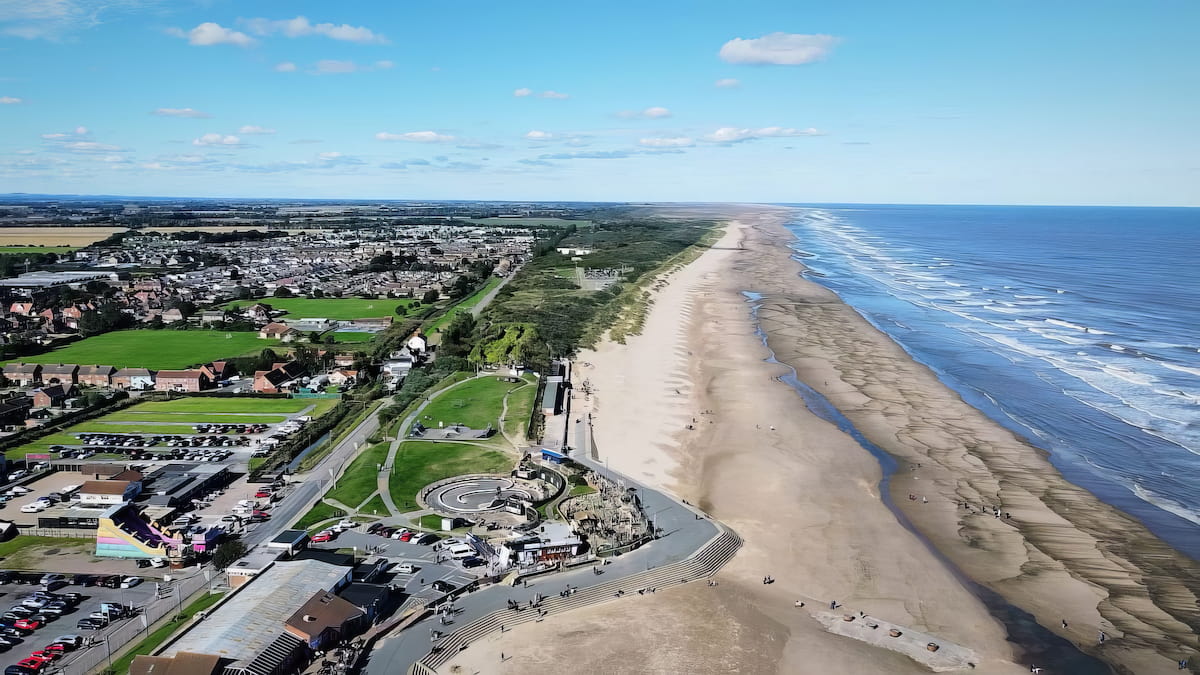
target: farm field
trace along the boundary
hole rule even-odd
[[[177,412],[159,412],[140,410],[115,412],[104,417],[105,421],[120,422],[145,422],[186,424],[211,423],[230,423],[247,424],[262,423],[266,424],[281,423],[288,418],[284,415],[268,415],[229,413]]]
[[[49,363],[60,363],[84,365],[110,365],[118,368],[139,367],[157,370],[182,369],[216,360],[253,353],[279,344],[278,340],[259,340],[257,333],[243,332],[155,330],[126,330],[108,333],[88,338],[46,353],[14,359],[4,362]]]
[[[450,307],[444,315],[440,317],[429,327],[428,332],[432,333],[439,330],[447,324],[453,317],[459,313],[472,310],[486,295],[504,280],[500,277],[491,277],[484,285],[481,289]]]
[[[583,228],[591,225],[591,220],[574,220],[555,218],[503,218],[494,217],[486,218],[469,219],[469,222],[495,226],[506,226],[504,225],[527,227],[567,227],[573,224],[578,228]]]
[[[400,445],[389,480],[389,491],[396,507],[402,511],[411,511],[418,508],[416,497],[420,490],[431,483],[449,477],[473,473],[508,473],[516,462],[501,452],[466,443],[422,441],[405,441]]]
[[[269,305],[277,310],[286,310],[288,319],[315,318],[325,318],[333,320],[346,320],[392,316],[397,316],[396,308],[403,306],[406,314],[415,301],[403,299],[319,298],[264,298],[260,300],[246,300],[227,303],[224,309],[234,309],[249,306],[260,302]]]
[[[42,253],[46,253],[65,254],[77,249],[76,247],[62,246],[9,246],[5,245],[0,247],[0,254],[7,254],[14,255],[19,254]]]
[[[106,238],[115,233],[126,231],[124,227],[0,227],[0,246],[25,246],[34,245],[77,247],[83,247]]]
[[[419,420],[427,427],[437,427],[439,422],[443,422],[448,426],[452,424],[462,424],[473,429],[485,429],[490,425],[495,428],[502,410],[504,397],[508,392],[524,383],[504,382],[494,377],[480,377],[468,380],[441,394],[425,407]]]

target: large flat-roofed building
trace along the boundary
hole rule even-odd
[[[305,641],[287,630],[287,624],[315,593],[333,593],[349,582],[352,568],[332,565],[314,560],[276,562],[238,590],[230,599],[214,610],[167,649],[160,656],[171,657],[183,652],[213,655],[225,660],[224,675],[273,675],[289,672],[302,663],[309,648]]]

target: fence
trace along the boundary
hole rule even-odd
[[[112,662],[113,654],[123,647],[136,644],[142,640],[157,620],[180,611],[188,597],[212,583],[203,572],[183,579],[170,582],[171,587],[166,595],[153,600],[145,606],[138,615],[115,624],[93,638],[95,641],[91,647],[74,653],[70,659],[55,666],[64,675],[86,675],[92,672],[101,672]]]

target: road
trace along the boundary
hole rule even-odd
[[[272,517],[269,521],[248,527],[242,538],[248,548],[269,541],[315,504],[328,488],[341,474],[359,450],[367,445],[367,438],[379,430],[379,412],[384,406],[380,406],[356,427],[319,462],[306,475],[282,500],[276,503],[271,512]]]

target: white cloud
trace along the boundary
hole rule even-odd
[[[657,119],[671,117],[671,111],[664,107],[650,107],[640,111],[620,111],[615,116],[626,119]]]
[[[298,16],[292,19],[278,20],[270,20],[262,18],[243,20],[242,24],[249,30],[257,35],[264,36],[280,33],[290,38],[319,35],[338,40],[366,44],[384,44],[388,42],[384,36],[362,26],[355,27],[348,24],[319,23],[313,24],[305,16]]]
[[[524,135],[525,139],[538,141],[549,140],[554,137],[552,133],[539,130],[531,130]]]
[[[719,88],[735,88],[740,86],[740,80],[733,78],[723,78],[717,80],[713,85]]]
[[[516,97],[525,97],[529,96],[533,94],[532,90],[528,88],[519,88],[513,91],[513,95]]]
[[[643,138],[639,140],[639,145],[646,147],[657,148],[674,148],[689,147],[694,145],[694,139],[687,137],[655,137],[653,138]]]
[[[4,96],[0,96],[0,104],[5,105],[10,105],[19,104],[23,103],[23,99],[15,97]]]
[[[189,118],[209,118],[212,116],[207,113],[189,108],[160,108],[150,113],[157,116]]]
[[[298,69],[294,62],[289,62],[285,61],[277,64],[274,68],[275,71],[280,72],[294,72]]]
[[[85,135],[90,131],[86,127],[82,126],[78,126],[74,131],[75,134],[80,135]]]
[[[119,146],[90,141],[74,141],[62,145],[62,147],[70,151],[80,153],[98,153],[121,152],[125,150]]]
[[[63,133],[47,133],[41,135],[41,138],[48,140],[56,140],[66,138],[70,135]]]
[[[755,129],[745,128],[723,127],[708,135],[704,136],[704,140],[716,143],[728,144],[763,138],[796,137],[821,135],[821,132],[813,128],[802,129],[786,128],[775,126]]]
[[[720,58],[728,63],[749,64],[799,65],[823,59],[840,40],[835,36],[820,34],[794,34],[775,32],[759,38],[750,39],[736,38],[729,41],[722,46],[719,53]]]
[[[322,152],[318,154],[318,158],[322,160],[334,160],[343,157],[343,153],[335,151],[329,152]]]
[[[85,126],[77,126],[72,133],[49,133],[41,134],[41,138],[48,140],[59,140],[69,138],[73,135],[82,136],[87,135],[89,131]]]
[[[441,134],[433,131],[418,131],[416,132],[408,132],[399,134],[386,132],[380,132],[375,135],[376,140],[389,141],[404,141],[428,143],[449,142],[457,140],[454,136]]]
[[[239,128],[238,133],[245,135],[267,135],[276,133],[276,129],[267,128],[255,125],[245,125]]]
[[[192,144],[198,146],[211,146],[215,145],[228,146],[236,146],[241,145],[241,141],[237,136],[229,135],[224,135],[217,133],[207,133],[193,140]]]
[[[231,44],[242,47],[247,47],[256,44],[255,40],[244,33],[225,27],[213,22],[205,22],[186,32],[177,28],[168,29],[167,33],[173,36],[187,39],[192,46],[210,46],[222,44]]]
[[[547,90],[537,95],[541,98],[552,99],[565,99],[569,98],[569,94],[559,92],[551,90]]]
[[[375,62],[375,68],[383,70],[390,69],[394,67],[394,62],[389,60],[381,60]]]

